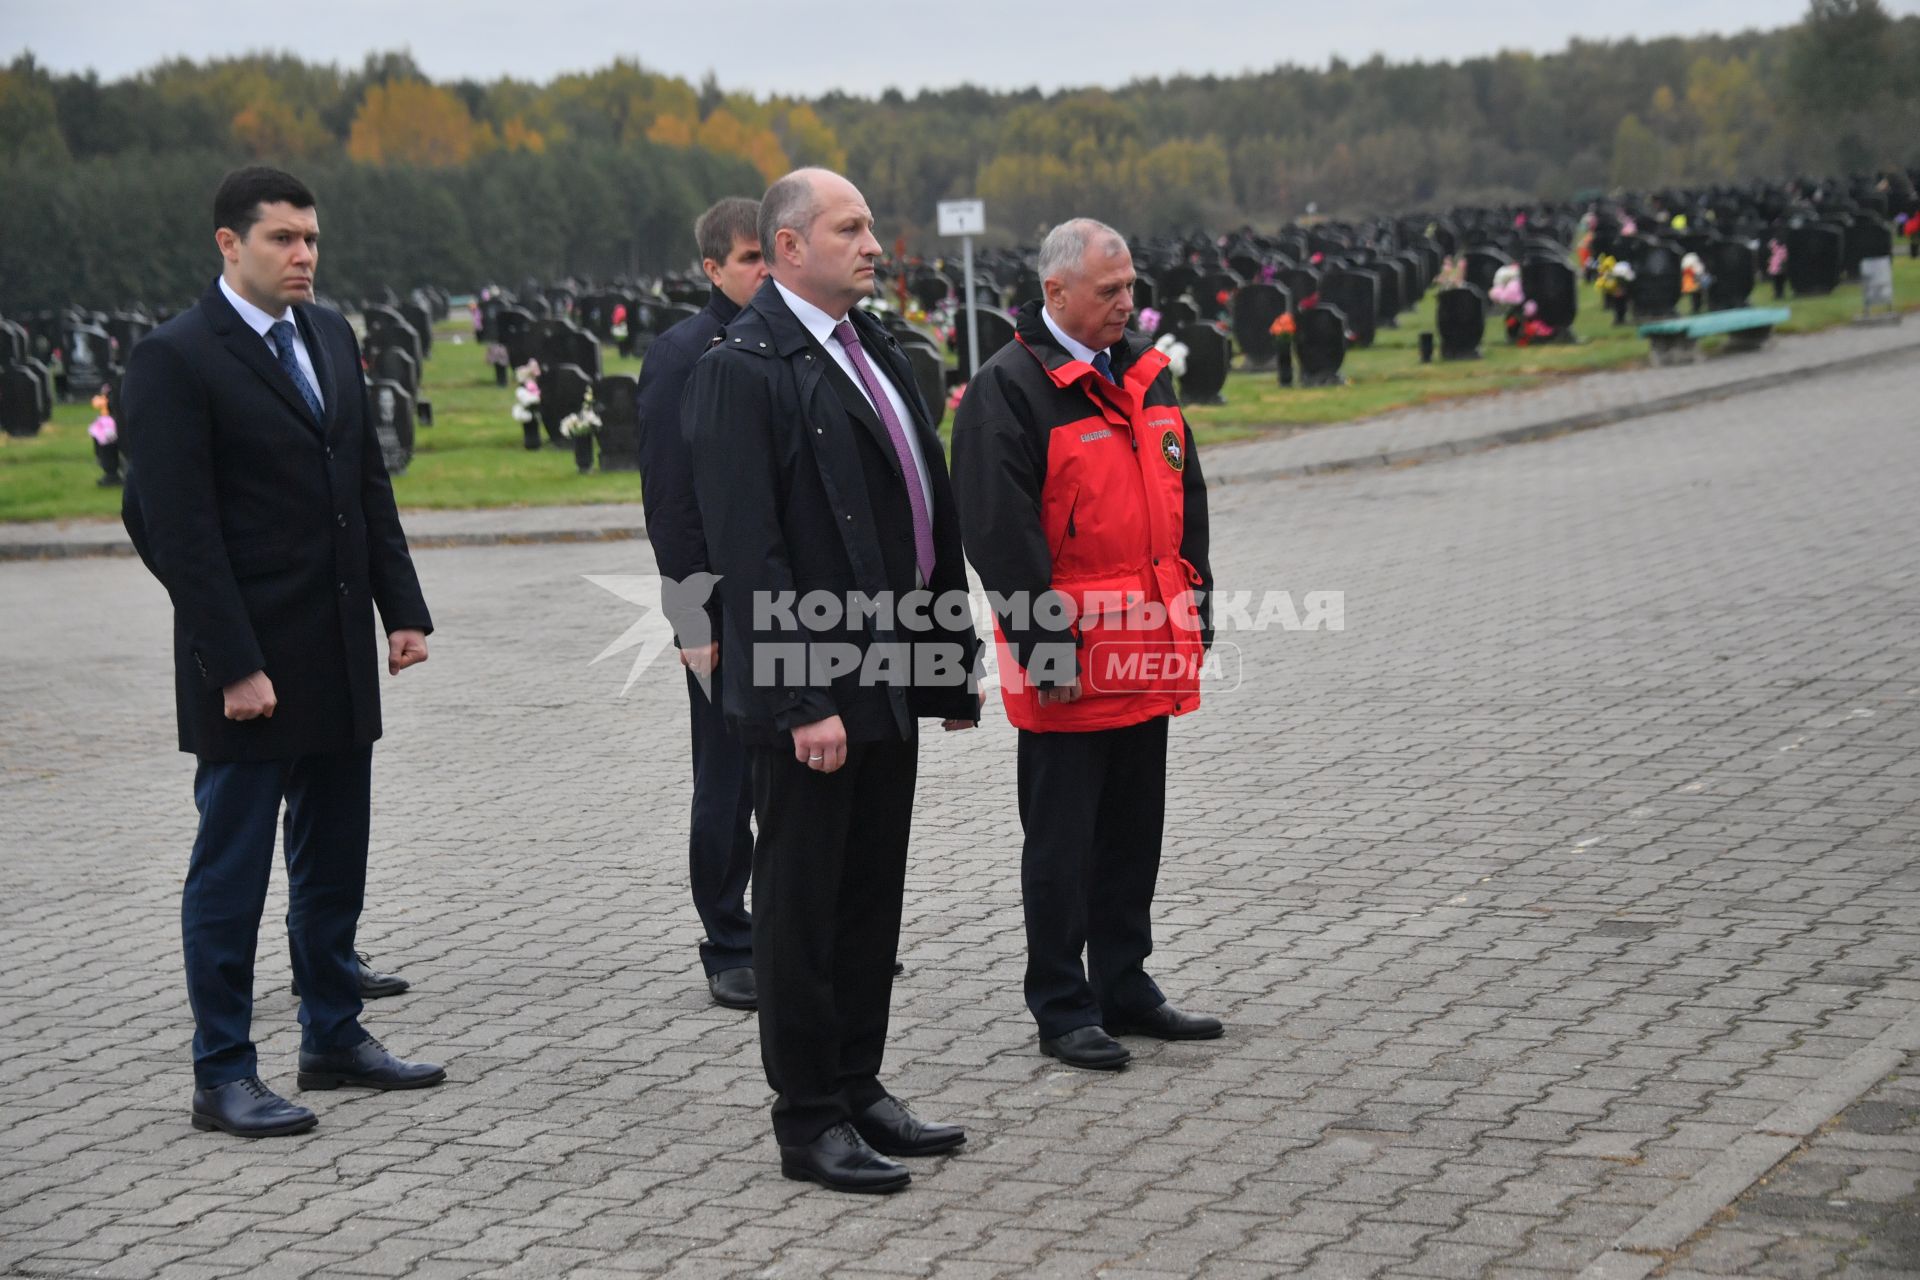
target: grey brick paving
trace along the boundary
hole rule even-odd
[[[823,1194],[777,1176],[752,1021],[706,1004],[684,888],[685,726],[678,672],[652,671],[623,700],[624,659],[588,665],[635,611],[580,576],[650,570],[642,542],[429,550],[418,558],[439,625],[431,663],[390,685],[364,946],[417,987],[369,1007],[368,1026],[400,1050],[447,1062],[448,1085],[412,1095],[317,1094],[323,1125],[305,1138],[252,1144],[191,1132],[176,903],[191,831],[190,760],[172,753],[164,597],[135,563],[111,559],[0,566],[0,1042],[0,1272],[40,1276],[1254,1276],[1535,1277],[1572,1275],[1758,1124],[1920,1006],[1920,528],[1912,514],[1920,457],[1911,364],[1888,364],[1559,440],[1408,469],[1222,488],[1215,507],[1223,588],[1345,591],[1344,631],[1240,633],[1246,679],[1179,724],[1154,971],[1177,1000],[1229,1019],[1217,1044],[1138,1044],[1135,1066],[1114,1077],[1068,1072],[1037,1054],[1023,1008],[1011,735],[1003,724],[926,741],[888,1083],[928,1113],[970,1125],[963,1153],[919,1164],[909,1192],[877,1201]],[[1664,1265],[1701,1275],[1915,1273],[1908,1069]],[[284,944],[267,932],[256,1016],[268,1081],[291,1091],[295,1037]],[[1780,1200],[1881,1205],[1862,1253]]]

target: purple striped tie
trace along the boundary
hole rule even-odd
[[[904,427],[893,407],[884,385],[866,357],[856,330],[849,320],[841,320],[832,333],[849,355],[877,411],[886,427],[905,480],[912,518],[917,563],[923,585],[931,583],[935,555],[928,504]]]

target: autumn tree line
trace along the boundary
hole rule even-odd
[[[930,250],[935,202],[960,194],[986,198],[994,236],[1013,243],[1068,214],[1089,213],[1140,233],[1233,225],[1274,226],[1312,211],[1337,215],[1920,166],[1920,17],[1892,18],[1878,0],[1812,0],[1801,23],[1774,31],[1643,41],[1600,28],[1550,56],[1510,52],[1453,63],[1333,62],[1323,70],[1284,65],[1260,74],[1141,80],[1113,90],[995,92],[971,87],[864,98],[835,93],[810,101],[727,92],[710,77],[699,86],[626,62],[550,81],[432,82],[406,54],[375,54],[356,70],[273,56],[165,63],[121,80],[49,72],[25,53],[0,73],[0,309],[191,299],[210,276],[208,194],[228,167],[257,159],[299,171],[322,196],[325,288],[348,297],[431,282],[458,290],[488,280],[650,273],[691,265],[690,220],[720,194],[758,192],[768,179],[800,163],[842,168],[862,186],[885,232]]]

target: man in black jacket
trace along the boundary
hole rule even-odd
[[[188,993],[195,1018],[193,1126],[255,1137],[302,1132],[318,1121],[262,1084],[250,1032],[254,957],[281,805],[286,802],[292,967],[301,993],[300,1088],[424,1088],[445,1078],[440,1066],[396,1059],[363,1029],[353,940],[363,898],[370,817],[371,743],[381,735],[374,608],[386,627],[389,674],[426,660],[431,622],[405,542],[368,408],[357,341],[343,316],[312,304],[319,229],[311,192],[281,171],[252,167],[228,175],[215,198],[214,219],[223,272],[196,305],[134,347],[122,391],[131,468],[122,515],[138,552],[173,600],[175,686],[180,748],[198,757],[194,788],[200,820],[183,893],[182,918]]]
[[[745,748],[728,730],[711,677],[719,658],[717,609],[675,618],[683,585],[708,569],[705,540],[693,487],[692,458],[681,423],[681,398],[694,364],[768,277],[757,231],[759,201],[729,196],[708,209],[694,224],[704,269],[714,289],[704,310],[668,329],[648,348],[639,381],[640,457],[646,525],[658,570],[670,585],[663,588],[663,605],[677,633],[690,706],[693,791],[689,847],[691,894],[706,935],[699,950],[713,1001],[728,1008],[753,1009],[756,1002],[750,918],[744,903],[752,859],[751,797]]]
[[[880,1084],[917,766],[917,717],[940,717],[949,731],[978,723],[977,640],[965,608],[966,574],[942,450],[902,349],[855,304],[873,294],[879,247],[865,200],[847,180],[824,170],[801,170],[777,181],[763,197],[758,234],[772,275],[696,366],[683,401],[710,569],[720,575],[723,710],[748,745],[758,834],[753,857],[754,945],[763,1063],[776,1096],[772,1119],[785,1175],[848,1191],[897,1191],[910,1177],[889,1155],[929,1155],[961,1144],[961,1128],[923,1123]]]

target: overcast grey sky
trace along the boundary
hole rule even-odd
[[[311,5],[253,5],[244,0],[99,0],[86,4],[0,0],[0,50],[8,59],[25,48],[58,72],[94,69],[105,79],[121,78],[175,54],[197,59],[264,49],[291,51],[310,61],[357,65],[368,51],[405,48],[434,79],[518,77],[542,82],[565,71],[593,69],[621,56],[694,80],[713,69],[727,89],[814,95],[834,88],[871,96],[892,85],[907,91],[969,82],[996,88],[1116,85],[1138,77],[1186,72],[1228,75],[1287,62],[1321,65],[1334,54],[1355,62],[1380,52],[1392,60],[1452,60],[1507,48],[1552,51],[1574,37],[1617,39],[1778,27],[1799,20],[1806,0],[1614,0],[1607,4],[1555,4],[1532,0],[1365,0],[1349,3],[1260,0],[1099,0],[1063,6],[1023,0],[912,0],[863,6],[734,0],[702,5],[654,0],[325,0]],[[1895,14],[1920,13],[1920,0],[1885,0]],[[859,14],[837,25],[821,14]]]

